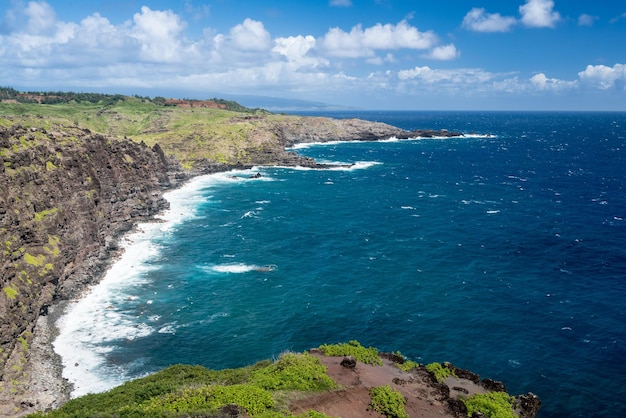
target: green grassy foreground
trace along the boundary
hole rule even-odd
[[[275,361],[265,360],[249,366],[234,369],[212,370],[200,366],[184,365],[175,365],[143,378],[133,380],[100,394],[90,394],[71,400],[55,411],[30,414],[31,418],[102,417],[130,418],[135,417],[202,417],[245,416],[265,418],[292,417],[324,418],[328,416],[315,410],[294,416],[289,409],[290,402],[321,392],[341,389],[326,373],[326,368],[318,358],[308,353],[296,353],[286,352]],[[517,416],[512,407],[513,396],[499,392],[471,396],[463,400],[470,412],[482,412],[487,417],[500,418]],[[409,418],[405,410],[406,398],[399,392],[386,385],[370,389],[370,408],[387,417]],[[359,361],[377,366],[383,366],[377,348],[364,347],[356,340],[346,343],[321,345],[318,350],[327,356],[353,356]]]
[[[263,361],[251,366],[236,369],[210,370],[200,366],[176,365],[146,377],[128,382],[105,393],[88,395],[72,400],[56,411],[29,415],[33,417],[170,417],[193,416],[219,416],[225,408],[244,410],[252,417],[289,417],[288,402],[309,393],[335,389],[337,385],[325,374],[325,368],[318,359],[307,353],[285,353],[275,362]],[[307,414],[306,416],[325,416],[322,414]]]

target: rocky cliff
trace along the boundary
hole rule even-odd
[[[44,314],[53,300],[70,298],[99,278],[110,257],[117,249],[117,239],[137,221],[149,217],[165,208],[168,204],[161,196],[162,190],[175,184],[177,180],[168,175],[169,162],[158,147],[152,148],[126,140],[113,140],[76,127],[26,128],[19,125],[0,127],[0,383],[3,395],[17,401],[23,391],[24,367],[28,358],[34,325],[39,315]]]

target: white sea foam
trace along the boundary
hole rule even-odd
[[[368,140],[360,140],[331,141],[321,142],[299,143],[285,149],[292,150],[305,149],[314,147],[335,145],[358,142],[388,142],[419,141],[427,139],[440,139],[463,138],[474,138],[479,139],[492,138],[496,138],[498,135],[470,133],[468,134],[463,134],[454,137],[444,136],[418,136],[400,139],[394,136],[374,141]]]
[[[74,385],[72,393],[73,397],[105,390],[123,382],[127,377],[122,371],[113,366],[106,364],[106,355],[109,351],[105,344],[117,340],[131,340],[147,336],[154,332],[154,327],[145,323],[137,324],[135,315],[117,309],[121,303],[135,302],[138,306],[143,302],[132,294],[133,288],[144,281],[144,274],[151,269],[145,263],[154,257],[159,249],[150,243],[146,232],[134,232],[125,241],[125,253],[110,269],[101,283],[93,288],[85,297],[69,305],[64,316],[58,320],[59,335],[53,344],[56,352],[62,357],[63,367],[63,376]]]
[[[135,231],[125,236],[121,241],[123,253],[107,272],[101,282],[92,288],[81,298],[69,303],[63,315],[58,321],[59,334],[53,343],[55,352],[62,357],[63,375],[73,386],[71,397],[108,390],[130,378],[123,369],[108,362],[107,355],[110,351],[107,344],[120,340],[132,340],[156,333],[173,333],[176,329],[175,324],[157,325],[154,317],[145,318],[145,323],[140,320],[141,305],[151,304],[153,300],[143,300],[133,293],[135,288],[148,280],[147,274],[151,269],[149,262],[159,255],[160,249],[152,240],[156,237],[161,236],[185,220],[195,216],[198,204],[207,200],[206,189],[213,185],[234,180],[233,175],[249,177],[259,170],[248,170],[239,172],[222,173],[196,177],[182,187],[164,194],[170,205],[170,209],[156,217],[159,221],[140,224]],[[136,304],[137,310],[122,310],[119,306],[130,304]]]
[[[267,272],[275,270],[277,267],[274,265],[262,265],[239,263],[234,263],[232,264],[225,264],[209,266],[205,266],[201,267],[202,270],[209,273],[231,273],[238,274],[250,272],[252,271]]]
[[[325,169],[327,170],[334,171],[351,171],[356,170],[367,169],[373,166],[383,164],[383,163],[375,161],[360,161],[353,163],[341,162],[326,161],[322,162],[331,166]],[[281,168],[289,170],[300,171],[311,171],[318,170],[320,169],[312,167],[296,166],[276,166],[276,168]]]

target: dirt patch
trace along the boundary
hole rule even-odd
[[[342,357],[327,357],[316,351],[312,351],[313,355],[317,356],[327,368],[327,373],[342,389],[324,393],[294,402],[291,406],[291,411],[297,414],[313,409],[333,417],[351,418],[366,417],[381,417],[381,415],[369,408],[370,398],[369,390],[374,387],[388,385],[401,393],[407,400],[405,408],[411,418],[458,417],[468,416],[450,408],[450,390],[447,385],[436,383],[428,373],[421,368],[406,372],[402,371],[391,360],[383,359],[383,366],[376,366],[357,362],[353,369],[341,366]],[[476,384],[468,380],[462,379],[456,379],[455,384],[472,391],[481,389],[475,388]]]

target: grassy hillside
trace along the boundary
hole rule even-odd
[[[252,154],[266,148],[271,149],[279,145],[276,136],[267,130],[268,124],[290,117],[270,114],[264,111],[241,108],[237,111],[224,109],[193,107],[164,106],[153,101],[136,97],[127,97],[113,103],[100,101],[96,103],[86,102],[71,102],[56,104],[22,103],[0,103],[0,125],[6,125],[10,122],[1,118],[18,120],[21,125],[49,128],[55,125],[71,125],[83,127],[95,132],[118,138],[127,137],[137,142],[143,142],[150,146],[158,143],[168,155],[176,157],[185,168],[193,168],[198,161],[208,161],[226,164],[250,164]]]
[[[128,382],[105,393],[86,395],[68,402],[58,410],[48,413],[39,413],[31,416],[52,418],[97,416],[142,417],[237,416],[236,411],[245,412],[254,417],[279,417],[292,416],[288,409],[289,402],[307,394],[336,388],[336,384],[325,374],[325,368],[318,359],[307,353],[285,353],[275,362],[265,361],[249,366],[236,369],[210,370],[200,366],[175,365],[147,377]],[[325,417],[323,414],[305,416]]]

